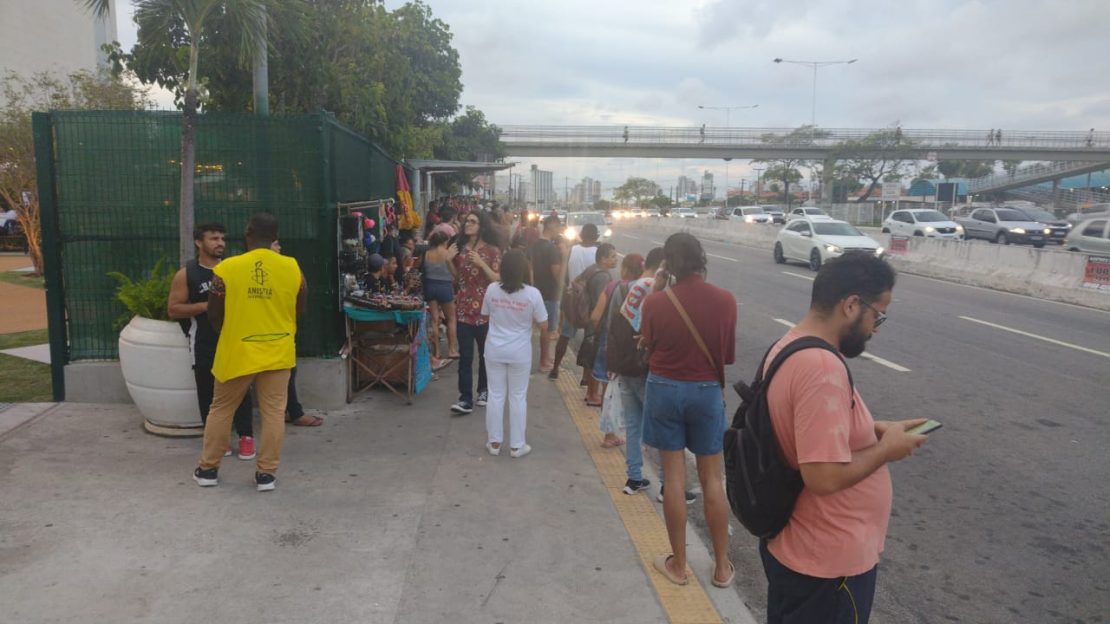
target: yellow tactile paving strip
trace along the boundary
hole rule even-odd
[[[643,567],[670,622],[677,624],[706,624],[723,622],[709,597],[692,572],[688,569],[689,585],[679,586],[670,582],[653,568],[652,561],[657,555],[671,552],[664,521],[656,512],[647,495],[643,494],[632,496],[625,495],[622,490],[626,479],[625,457],[621,450],[600,448],[603,436],[599,428],[599,415],[596,409],[585,405],[583,389],[577,384],[577,376],[564,370],[560,376],[557,385],[586,448],[592,458],[613,503],[636,549]]]

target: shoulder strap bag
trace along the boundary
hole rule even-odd
[[[723,368],[718,365],[703,339],[677,297],[669,287],[665,291],[689,330],[701,351],[712,365],[723,391],[725,385]]]

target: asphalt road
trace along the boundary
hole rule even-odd
[[[901,274],[889,311],[890,319],[869,344],[868,352],[883,361],[860,358],[850,362],[856,384],[876,419],[933,418],[945,424],[915,456],[893,465],[894,503],[886,550],[881,561],[873,622],[962,622],[987,623],[1108,622],[1110,613],[1110,426],[1110,313]],[[738,299],[737,362],[727,370],[729,380],[751,378],[765,349],[806,313],[813,274],[804,265],[775,265],[768,250],[703,240],[709,259],[709,281],[731,291]],[[733,554],[742,595],[760,620],[764,616],[766,586],[754,539],[734,521]],[[621,252],[645,252],[662,241],[652,233],[621,232],[618,224],[613,241]],[[740,402],[729,389],[729,416]],[[691,509],[691,519],[701,523],[700,504]]]

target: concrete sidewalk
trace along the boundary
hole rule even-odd
[[[254,463],[225,458],[217,488],[200,489],[190,477],[199,453],[200,440],[161,439],[145,433],[133,405],[62,404],[6,433],[0,428],[0,619],[6,622],[452,622],[657,622],[668,621],[650,578],[570,415],[559,387],[538,374],[531,379],[528,439],[534,450],[528,458],[492,457],[485,452],[484,410],[453,418],[447,408],[455,398],[455,368],[450,367],[410,407],[386,393],[372,393],[345,410],[328,414],[320,428],[288,427],[276,492],[259,494],[253,487]],[[708,589],[724,622],[751,622],[734,590]],[[691,536],[691,567],[705,581],[708,557],[703,546]]]

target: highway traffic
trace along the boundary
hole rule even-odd
[[[865,356],[850,363],[856,384],[877,419],[932,418],[945,424],[914,457],[893,465],[895,501],[875,606],[877,622],[1099,622],[1110,612],[1110,498],[1104,479],[1110,472],[1110,430],[1106,425],[1110,400],[1110,313],[903,274],[895,288],[890,320],[872,340]],[[709,259],[709,281],[732,291],[738,301],[737,362],[727,370],[729,380],[750,379],[765,350],[806,312],[814,273],[801,264],[776,264],[768,249],[702,240]],[[755,541],[737,523],[732,543],[743,595],[756,614],[764,609],[766,587]],[[662,243],[662,236],[619,225],[613,227],[618,252],[645,252]],[[726,393],[730,416],[740,402],[731,389]]]

